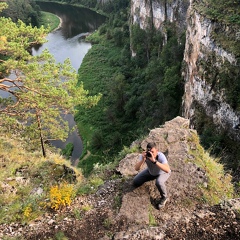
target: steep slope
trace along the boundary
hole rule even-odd
[[[189,120],[177,117],[160,128],[154,129],[150,132],[149,136],[142,141],[136,141],[131,148],[138,146],[144,148],[149,141],[155,141],[158,145],[159,150],[166,152],[172,169],[172,174],[168,182],[170,201],[162,211],[156,210],[156,202],[159,197],[154,182],[149,182],[138,188],[132,187],[132,178],[136,173],[133,166],[138,159],[138,153],[127,154],[125,158],[120,161],[116,171],[108,172],[107,180],[98,189],[96,193],[76,198],[73,204],[62,211],[47,213],[41,218],[24,225],[18,224],[4,225],[0,226],[1,237],[16,236],[20,239],[47,239],[59,236],[72,240],[77,239],[119,239],[192,239],[209,239],[210,235],[217,239],[235,239],[239,236],[240,226],[239,210],[240,206],[240,199],[226,200],[231,195],[232,187],[230,182],[231,178],[223,172],[222,166],[209,157],[203,150],[199,144],[195,130],[189,129]],[[209,202],[218,202],[222,201],[220,205],[209,206]],[[218,187],[214,189],[214,180]]]
[[[240,140],[240,132],[236,127],[240,122],[240,115],[239,111],[230,99],[234,97],[228,93],[233,86],[237,87],[239,83],[239,66],[237,52],[233,52],[216,41],[216,35],[223,35],[225,42],[227,41],[233,44],[239,45],[238,30],[235,26],[224,24],[217,21],[213,21],[198,13],[195,7],[191,4],[188,10],[186,41],[184,59],[184,66],[185,92],[183,104],[183,116],[190,119],[193,123],[197,121],[196,117],[196,113],[202,110],[215,124],[223,129],[234,139],[239,142]]]

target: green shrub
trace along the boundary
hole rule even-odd
[[[62,148],[61,154],[64,155],[68,160],[72,155],[72,153],[74,149],[74,144],[69,142],[69,144],[68,142],[63,150]]]

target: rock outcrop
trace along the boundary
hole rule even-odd
[[[205,171],[194,163],[194,157],[192,151],[197,151],[197,146],[199,143],[194,140],[197,134],[195,130],[189,129],[189,120],[179,117],[178,117],[168,122],[162,127],[151,130],[148,137],[143,140],[140,145],[142,149],[146,149],[147,143],[154,141],[157,145],[158,150],[165,153],[171,167],[171,176],[167,183],[169,189],[170,201],[169,207],[171,210],[163,215],[167,214],[172,219],[178,219],[183,217],[183,215],[179,213],[179,206],[183,204],[182,208],[185,208],[184,203],[189,208],[190,201],[193,208],[197,201],[198,202],[197,198],[202,198],[199,186],[200,185],[207,187],[208,181]],[[155,186],[155,182],[145,183],[145,186],[126,193],[123,197],[122,201],[122,205],[120,210],[120,214],[133,221],[149,224],[149,207],[151,206],[150,202],[152,202],[153,210],[157,212],[156,207],[156,203],[160,196]],[[133,153],[127,155],[124,159],[120,161],[119,166],[117,170],[125,177],[136,175],[138,173],[134,170],[134,166],[138,160],[139,153]],[[128,204],[130,203],[134,203],[134,208]],[[174,209],[177,205],[178,210]]]
[[[194,222],[203,221],[209,218],[213,220],[216,216],[216,206],[211,211],[204,203],[201,207],[201,203],[204,197],[200,188],[208,188],[209,179],[205,170],[198,166],[196,158],[199,158],[198,151],[203,151],[198,141],[197,132],[189,128],[189,120],[177,116],[176,118],[166,123],[162,127],[151,130],[148,136],[141,142],[139,147],[145,149],[148,142],[156,142],[158,149],[166,154],[172,171],[171,176],[166,183],[169,190],[170,201],[164,209],[159,211],[156,207],[157,200],[159,199],[159,194],[156,188],[154,181],[146,183],[142,186],[138,188],[134,188],[131,184],[132,179],[137,173],[134,169],[134,165],[139,159],[139,153],[135,153],[127,154],[125,158],[120,161],[117,171],[127,180],[121,184],[123,193],[121,206],[115,219],[123,219],[128,226],[126,230],[114,233],[114,240],[127,239],[179,239],[180,234],[183,238],[192,239],[198,239],[200,236],[193,227],[188,229],[188,224]],[[237,222],[236,210],[239,209],[240,199],[233,199],[222,203],[221,208],[224,206],[229,206],[228,210],[234,212],[233,217]],[[176,234],[170,231],[169,227],[180,231]],[[229,185],[227,177],[223,176],[222,181]],[[238,234],[239,229],[235,229],[233,235]],[[192,237],[188,238],[188,232],[191,232]],[[207,154],[200,157],[209,157]],[[222,235],[219,239],[225,239]],[[177,228],[181,226],[182,230]]]
[[[110,178],[93,194],[77,197],[71,205],[62,211],[47,213],[42,217],[24,225],[16,223],[0,225],[0,237],[14,237],[20,239],[45,239],[54,238],[61,234],[70,240],[96,240],[116,240],[129,239],[133,240],[158,239],[189,239],[193,240],[202,239],[209,239],[209,235],[216,239],[237,239],[240,231],[240,218],[239,213],[240,199],[224,199],[218,205],[210,206],[204,201],[203,189],[208,189],[209,179],[205,168],[198,166],[199,158],[209,157],[202,152],[203,150],[199,144],[196,131],[189,128],[189,120],[179,117],[165,123],[162,127],[151,130],[148,136],[139,143],[135,142],[132,147],[136,145],[145,149],[147,142],[156,141],[159,150],[165,152],[171,167],[172,173],[167,183],[170,199],[164,209],[158,210],[155,205],[160,197],[153,180],[135,189],[132,184],[133,176],[138,173],[134,170],[134,165],[138,160],[139,153],[129,153],[119,163],[116,170]],[[221,175],[222,184],[230,187],[231,183],[226,175]],[[208,159],[208,164],[212,160]]]

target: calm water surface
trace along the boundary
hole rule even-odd
[[[91,44],[84,41],[81,37],[85,35],[84,33],[80,33],[80,34],[71,38],[66,39],[63,35],[62,30],[62,28],[59,28],[59,29],[53,32],[49,33],[47,37],[45,38],[49,41],[45,43],[39,48],[34,48],[32,49],[32,53],[33,55],[37,55],[41,53],[44,49],[48,49],[50,52],[55,58],[57,62],[59,62],[63,63],[66,58],[70,58],[71,64],[74,68],[77,71],[80,66],[85,55],[91,47]]]

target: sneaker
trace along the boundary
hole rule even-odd
[[[159,209],[163,208],[168,200],[168,198],[161,198],[159,203],[158,206]]]

